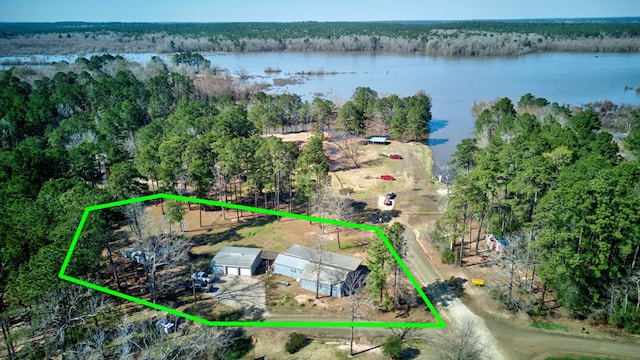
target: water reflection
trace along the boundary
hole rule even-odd
[[[430,134],[432,134],[440,130],[445,128],[449,124],[449,120],[439,119],[432,119],[428,124],[428,130]]]
[[[450,139],[438,138],[429,138],[426,142],[426,144],[430,147],[431,147],[444,144],[450,141],[448,140]]]

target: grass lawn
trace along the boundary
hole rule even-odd
[[[295,244],[306,246],[312,246],[316,236],[322,235],[327,241],[328,250],[346,255],[364,254],[364,246],[370,242],[373,232],[341,227],[340,231],[341,245],[341,250],[338,250],[336,235],[334,226],[325,226],[325,234],[321,234],[320,227],[317,223],[310,224],[306,221],[287,218],[283,218],[279,221],[274,220],[250,221],[239,224],[235,223],[218,226],[207,232],[203,232],[192,236],[189,232],[185,235],[190,236],[195,244],[190,251],[196,258],[196,267],[206,269],[209,265],[212,256],[224,246],[258,247],[268,251],[283,253],[291,246]]]
[[[335,192],[344,188],[352,188],[354,193],[348,196],[357,201],[366,203],[369,208],[377,208],[377,202],[378,196],[383,196],[388,192],[395,192],[398,196],[395,210],[414,212],[435,212],[439,211],[437,204],[437,189],[443,186],[433,183],[433,163],[431,149],[419,143],[405,143],[393,141],[386,145],[368,145],[360,147],[361,159],[358,168],[330,172],[332,179],[331,185]],[[339,158],[341,144],[333,143],[328,143],[325,145],[337,154],[331,158]],[[393,175],[396,180],[388,181],[376,178],[385,174]],[[400,154],[404,159],[397,160],[388,158],[389,154]]]
[[[536,328],[554,331],[560,331],[569,332],[569,327],[559,324],[548,323],[536,321],[534,321],[531,325],[531,326]]]

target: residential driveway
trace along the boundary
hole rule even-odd
[[[210,294],[221,303],[228,306],[242,309],[244,312],[243,319],[248,320],[257,320],[262,319],[265,312],[265,290],[263,281],[254,277],[234,275],[222,275],[220,279],[211,284],[219,290]]]

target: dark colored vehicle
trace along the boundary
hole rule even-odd
[[[195,288],[196,291],[205,292],[211,292],[211,293],[215,292],[219,290],[219,288],[214,286],[211,284],[209,284],[201,282],[194,282],[190,281],[186,283],[186,286],[187,290],[191,291]]]
[[[393,205],[393,201],[392,200],[396,198],[396,194],[392,192],[388,192],[385,197],[384,201],[384,205],[386,206],[390,206]]]
[[[187,281],[186,286],[187,290],[191,290],[194,289],[198,291],[209,291],[209,284],[201,281]]]

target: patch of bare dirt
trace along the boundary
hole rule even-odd
[[[304,131],[306,132],[289,133],[285,134],[270,134],[266,136],[274,136],[282,139],[283,141],[288,142],[295,142],[303,144],[307,142],[308,140],[312,135],[312,133],[308,131]],[[326,137],[329,135],[326,132],[322,134]]]
[[[312,303],[319,308],[324,309],[325,309],[329,306],[327,304],[319,299],[315,299],[313,296],[305,295],[297,295],[296,297],[295,295],[295,300],[300,304],[307,304]]]

